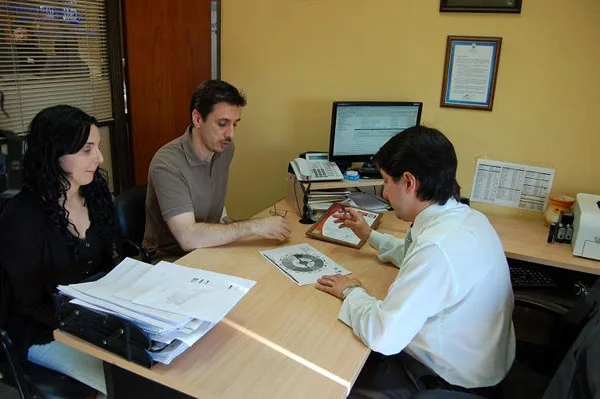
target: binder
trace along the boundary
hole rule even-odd
[[[68,302],[72,299],[62,294],[54,294],[54,301],[59,329],[73,335],[135,363],[150,369],[157,363],[150,356],[149,352],[152,346],[152,341],[144,331],[132,323],[119,317],[94,311]]]

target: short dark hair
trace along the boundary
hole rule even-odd
[[[232,85],[222,80],[207,80],[200,85],[193,93],[190,104],[190,117],[194,110],[199,112],[203,120],[206,120],[207,116],[212,112],[215,104],[222,103],[224,102],[233,105],[241,107],[245,106],[247,102],[245,95]]]
[[[414,126],[397,134],[382,146],[374,158],[374,162],[396,182],[401,178],[404,172],[409,172],[414,175],[419,182],[417,197],[423,201],[434,201],[443,206],[449,198],[460,199],[460,186],[456,180],[457,158],[453,145],[439,130],[423,126]]]

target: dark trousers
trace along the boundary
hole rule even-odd
[[[497,398],[495,387],[469,389],[449,384],[435,373],[403,351],[399,355],[385,356],[372,351],[357,379],[348,397],[350,399],[409,399],[418,392],[433,389],[441,389],[465,392],[489,398]]]

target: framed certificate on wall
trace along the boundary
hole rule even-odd
[[[440,12],[483,12],[506,13],[520,13],[521,11],[522,0],[440,0]]]
[[[465,108],[492,111],[502,38],[493,37],[449,36],[448,35],[440,106],[445,107]]]

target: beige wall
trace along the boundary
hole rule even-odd
[[[470,193],[476,157],[556,168],[553,192],[573,195],[579,192],[600,193],[600,167],[596,161],[600,155],[599,113],[600,109],[600,0],[526,0],[521,15],[494,14],[438,13],[439,0],[222,0],[222,77],[245,91],[249,99],[236,135],[236,153],[231,173],[228,209],[234,217],[248,217],[284,196],[287,162],[302,151],[327,150],[332,100],[407,100],[424,102],[422,123],[441,129],[454,142],[459,158],[458,179],[466,196]],[[447,35],[499,36],[503,39],[493,112],[440,108],[439,103]]]

